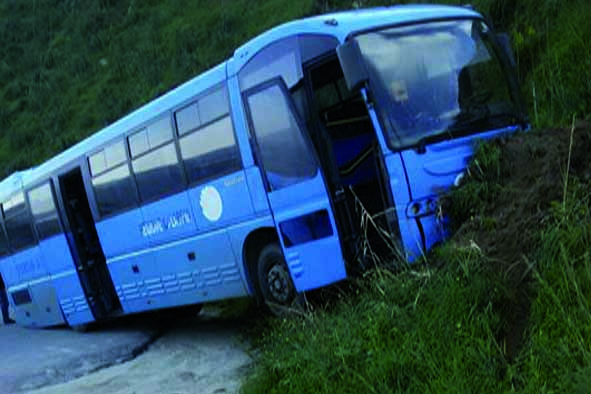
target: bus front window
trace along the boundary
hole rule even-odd
[[[515,124],[519,116],[507,76],[488,38],[487,29],[483,22],[475,20],[454,21],[436,22],[394,28],[362,34],[356,38],[369,72],[370,85],[377,103],[376,107],[385,129],[390,146],[396,150],[421,144]]]

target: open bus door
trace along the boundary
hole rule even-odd
[[[329,196],[322,173],[305,129],[304,123],[300,120],[284,82],[281,78],[275,78],[245,91],[243,95],[253,138],[256,164],[261,168],[267,191],[268,200],[273,214],[282,249],[297,291],[309,290],[346,278],[345,265]]]
[[[67,221],[63,221],[69,225],[69,234],[68,241],[73,252],[77,272],[91,310],[96,320],[101,320],[112,316],[120,312],[121,306],[119,299],[115,291],[114,286],[98,236],[85,189],[81,169],[77,168],[59,177],[59,187]]]

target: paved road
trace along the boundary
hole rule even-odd
[[[136,319],[122,321],[94,328],[90,332],[80,333],[64,327],[49,329],[27,329],[13,325],[0,327],[0,394],[13,394],[48,385],[67,381],[99,369],[131,359],[143,350],[160,335],[162,330],[156,322]]]
[[[203,317],[176,323],[145,352],[128,362],[112,366],[65,383],[45,387],[25,394],[229,394],[238,393],[242,379],[252,361],[244,349],[244,345],[238,336],[243,326],[242,321],[204,321]]]

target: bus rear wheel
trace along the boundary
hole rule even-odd
[[[297,299],[297,293],[284,257],[279,244],[272,243],[264,247],[259,256],[257,265],[259,290],[260,296],[266,309],[273,314],[278,316],[286,314],[288,308],[294,305]]]

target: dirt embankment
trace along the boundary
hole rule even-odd
[[[528,320],[531,291],[531,263],[539,246],[541,232],[550,216],[551,209],[562,204],[564,196],[564,183],[568,169],[570,181],[575,177],[582,181],[589,181],[591,177],[591,162],[588,155],[591,150],[591,123],[579,122],[572,127],[536,130],[504,140],[493,141],[493,147],[500,156],[492,171],[488,168],[486,179],[481,178],[482,172],[478,167],[480,163],[473,163],[471,173],[486,191],[483,195],[495,195],[481,204],[478,212],[464,213],[463,222],[451,241],[460,245],[475,244],[495,268],[501,271],[505,277],[509,296],[505,305],[500,305],[507,322],[505,329],[498,333],[498,339],[505,349],[507,358],[511,360],[518,354]]]

